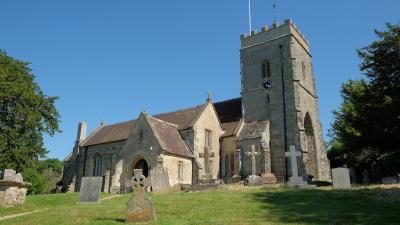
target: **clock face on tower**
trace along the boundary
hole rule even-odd
[[[262,81],[262,86],[264,89],[265,90],[270,90],[272,87],[272,81],[268,79],[266,79]]]

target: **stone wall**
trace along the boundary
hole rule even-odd
[[[199,173],[200,179],[204,172],[204,158],[200,157],[200,153],[204,154],[205,138],[205,131],[208,130],[212,132],[211,148],[208,153],[213,153],[214,156],[209,158],[211,162],[212,161],[210,166],[213,180],[218,178],[220,164],[219,166],[220,158],[219,159],[220,151],[220,145],[219,140],[222,130],[219,120],[215,111],[210,101],[207,105],[202,114],[194,125],[193,127],[194,133],[194,154],[202,169],[200,169]]]
[[[137,120],[133,129],[126,142],[126,143],[121,152],[122,168],[120,176],[120,185],[123,187],[130,184],[124,184],[129,181],[133,174],[133,169],[134,165],[138,160],[143,159],[148,163],[149,169],[157,167],[157,156],[161,154],[162,149],[150,126],[148,122],[142,113]]]
[[[163,166],[168,172],[170,185],[173,186],[179,184],[186,184],[191,185],[192,179],[192,159],[176,156],[164,154],[162,154],[163,162]],[[178,179],[178,169],[180,163],[181,165],[182,171],[182,175],[181,179]]]
[[[309,112],[313,122],[316,141],[318,160],[313,166],[319,168],[318,178],[326,179],[329,172],[329,164],[326,157],[326,151],[323,145],[321,126],[319,122],[317,98],[315,92],[315,85],[308,42],[300,32],[288,19],[284,25],[274,24],[272,29],[265,28],[259,33],[254,32],[249,38],[242,34],[241,41],[241,66],[242,96],[245,122],[250,122],[256,120],[270,120],[270,140],[272,171],[278,178],[287,176],[284,152],[288,150],[290,145],[295,145],[297,150],[304,148],[301,135],[304,130],[303,125],[304,115]],[[270,62],[271,76],[263,78],[262,67],[263,62]],[[261,86],[263,79],[268,79],[272,81],[272,88],[266,91]],[[299,169],[305,175],[301,158],[300,160]]]

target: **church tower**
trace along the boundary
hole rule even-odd
[[[270,125],[270,148],[272,171],[279,180],[291,175],[290,164],[286,164],[285,152],[289,150],[289,146],[295,146],[296,150],[301,152],[301,156],[298,160],[298,170],[300,176],[311,175],[316,180],[330,180],[329,163],[327,159],[326,150],[322,137],[322,128],[319,118],[317,97],[309,43],[289,18],[281,25],[276,21],[271,28],[263,27],[261,32],[252,31],[249,37],[245,34],[241,35],[240,59],[241,65],[241,91],[244,122],[249,123],[256,121],[269,121]]]

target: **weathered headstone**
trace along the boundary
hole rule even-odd
[[[256,174],[256,156],[260,154],[257,151],[256,153],[255,146],[253,145],[251,145],[251,151],[245,153],[246,155],[251,157],[252,167],[252,174],[248,176],[247,181],[246,179],[246,184],[249,186],[258,186],[262,185],[261,177],[257,175]]]
[[[334,168],[336,169],[332,169],[332,177],[333,185],[334,189],[351,189],[350,177],[349,173],[349,169],[345,168]]]
[[[151,201],[145,194],[145,189],[149,184],[149,180],[143,176],[141,169],[134,169],[134,175],[131,179],[131,185],[133,189],[133,194],[129,201],[127,206],[125,218],[125,222],[144,222],[156,219],[155,218],[155,215],[153,203]]]
[[[170,186],[168,172],[163,166],[163,158],[158,156],[157,161],[157,167],[152,169],[150,173],[151,184],[153,192],[163,193],[165,192],[169,192],[170,190]]]
[[[98,203],[100,199],[100,194],[102,186],[102,177],[83,177],[82,180],[80,190],[80,202],[78,203]]]
[[[386,178],[382,178],[382,184],[393,184],[398,183],[398,181],[397,177],[384,177]]]
[[[10,181],[14,181],[16,176],[16,171],[12,169],[5,169],[4,171],[4,175],[3,180]]]
[[[272,184],[277,183],[277,179],[272,171],[271,164],[271,156],[269,146],[269,144],[264,141],[261,141],[261,145],[264,153],[264,171],[261,175],[261,179],[263,184]]]

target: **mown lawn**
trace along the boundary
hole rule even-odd
[[[147,224],[319,224],[323,225],[330,224],[400,224],[400,200],[387,202],[375,200],[376,190],[372,189],[358,189],[350,191],[342,191],[332,190],[328,188],[311,190],[291,189],[276,187],[246,188],[235,186],[222,189],[200,192],[182,192],[159,195],[150,195],[154,202],[157,220]],[[51,195],[29,196],[25,205],[14,208],[0,208],[0,216],[46,208],[50,209],[36,213],[2,221],[0,224],[116,224],[123,224],[125,206],[130,196],[117,197],[102,201],[98,204],[92,205],[75,204],[79,198],[78,193]],[[109,196],[103,193],[102,198]]]

